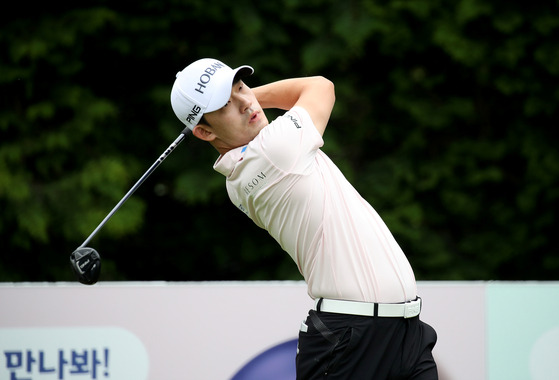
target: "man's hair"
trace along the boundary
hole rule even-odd
[[[201,120],[200,118],[199,124],[204,124],[210,126],[210,125],[207,121],[204,114],[203,116],[202,114]]]

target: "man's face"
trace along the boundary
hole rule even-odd
[[[209,125],[207,127],[211,132],[213,136],[212,144],[221,152],[236,148],[247,144],[256,137],[261,130],[269,123],[252,90],[240,80],[233,85],[230,98],[227,104],[222,108],[216,111],[204,114],[204,116]]]

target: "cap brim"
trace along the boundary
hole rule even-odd
[[[252,75],[254,73],[254,69],[252,67],[244,65],[234,70],[235,73],[232,84],[239,80]]]
[[[222,82],[218,85],[220,90],[216,90],[205,111],[207,113],[215,111],[220,109],[226,105],[230,97],[233,84],[238,80],[246,77],[252,75],[254,71],[252,67],[244,65],[237,68],[231,71],[227,76],[222,78]]]

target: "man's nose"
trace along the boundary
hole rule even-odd
[[[248,109],[251,109],[252,103],[251,99],[245,96],[241,95],[237,95],[239,103],[241,113],[243,113],[247,112]]]

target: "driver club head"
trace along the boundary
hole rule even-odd
[[[73,252],[70,256],[70,261],[72,268],[80,283],[87,285],[95,284],[98,280],[100,274],[101,264],[100,256],[95,249],[88,247],[80,247]]]

